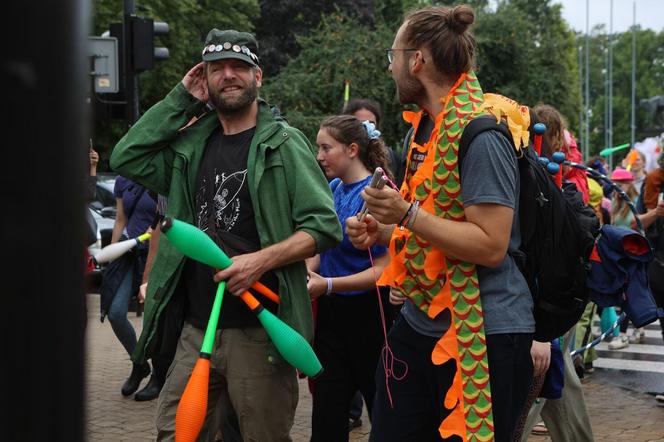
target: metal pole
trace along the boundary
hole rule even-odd
[[[579,80],[579,89],[581,104],[579,108],[579,121],[577,137],[579,141],[582,145],[582,154],[584,157],[584,162],[586,159],[586,144],[583,138],[584,136],[583,127],[584,129],[584,109],[583,86],[583,77],[582,54],[583,50],[582,46],[578,46],[578,58]]]
[[[612,73],[613,67],[613,0],[610,0],[610,18],[609,41],[609,70],[608,75],[609,81],[608,88],[609,92],[608,113],[609,128],[608,137],[608,147],[613,147],[613,71]],[[608,156],[609,169],[613,170],[613,155]]]
[[[124,71],[125,77],[126,112],[125,113],[126,124],[127,128],[131,127],[138,119],[139,113],[139,107],[138,86],[137,77],[133,69],[131,28],[131,16],[135,15],[135,0],[123,0],[124,13],[123,18]]]
[[[604,105],[604,146],[609,148],[609,120],[608,116],[609,100],[609,92],[608,88],[609,82],[609,64],[608,59],[609,48],[608,50],[609,38],[607,34],[606,41],[606,46],[604,49],[605,66],[604,69],[604,84],[605,88]]]
[[[590,152],[589,125],[590,125],[589,106],[590,106],[589,97],[590,80],[589,75],[589,55],[590,51],[589,36],[589,0],[586,0],[586,26],[585,49],[585,113],[584,111],[585,119],[585,140],[583,144],[584,157],[585,161],[589,158]]]
[[[636,89],[636,4],[637,3],[633,2],[633,16],[632,39],[632,65],[631,80],[632,84],[631,95],[631,133],[630,140],[631,148],[634,148],[635,140],[635,132],[636,128],[635,113]]]

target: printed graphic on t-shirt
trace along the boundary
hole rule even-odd
[[[211,199],[206,193],[210,187],[207,181],[209,177],[203,177],[202,184],[198,190],[196,196],[196,203],[201,208],[197,216],[197,224],[201,230],[206,231],[209,229],[210,215],[210,200],[212,205],[212,209],[214,216],[215,229],[226,231],[231,231],[236,224],[240,215],[241,207],[241,202],[238,196],[243,186],[245,186],[247,174],[247,169],[229,174],[223,173],[219,174],[215,169],[214,178],[214,193]]]
[[[412,176],[417,170],[426,157],[426,152],[421,152],[418,145],[415,145],[411,152],[411,155],[409,165],[409,171],[408,169],[409,176]]]

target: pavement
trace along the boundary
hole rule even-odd
[[[131,369],[129,358],[115,336],[108,321],[102,324],[99,320],[99,295],[88,293],[88,325],[86,339],[87,351],[86,364],[87,398],[86,402],[87,440],[92,441],[151,441],[155,439],[154,417],[156,401],[147,402],[137,402],[120,394],[120,388]],[[609,442],[627,441],[632,442],[664,442],[664,407],[658,405],[651,395],[626,389],[605,380],[601,376],[591,375],[584,380],[583,387],[596,441]],[[306,383],[303,379],[300,383],[300,398],[291,435],[294,442],[308,442],[310,437],[310,420],[312,403]],[[367,441],[370,428],[365,412],[362,426],[350,432],[350,441]],[[141,318],[130,312],[128,317],[139,334],[141,329]],[[536,442],[551,441],[547,436],[531,436],[529,440]]]

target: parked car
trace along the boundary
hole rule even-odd
[[[88,204],[88,209],[91,213],[97,224],[97,241],[88,247],[89,254],[93,256],[110,243],[116,215],[116,203],[114,195],[114,190],[116,175],[112,174],[99,174],[97,180],[97,185],[95,199]],[[101,283],[102,274],[100,266],[96,266],[89,276],[92,287],[98,287]]]

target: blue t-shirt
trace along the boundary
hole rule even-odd
[[[367,250],[360,250],[354,247],[343,228],[343,240],[337,247],[324,251],[320,256],[320,275],[324,277],[340,277],[352,275],[372,267]],[[347,218],[354,216],[361,210],[363,200],[360,194],[371,182],[371,174],[363,180],[349,184],[345,184],[338,179],[333,180],[330,184],[332,190],[335,207],[340,222],[343,227]],[[374,260],[387,252],[387,247],[379,245],[371,246],[371,253]],[[335,292],[340,295],[349,296],[365,293],[365,291]]]
[[[124,212],[127,217],[126,231],[128,238],[134,238],[146,232],[154,220],[157,206],[156,202],[144,187],[126,178],[118,176],[115,182],[114,193],[114,197],[122,199]],[[147,248],[147,242],[141,244],[141,248]],[[137,197],[141,198],[136,201]]]

